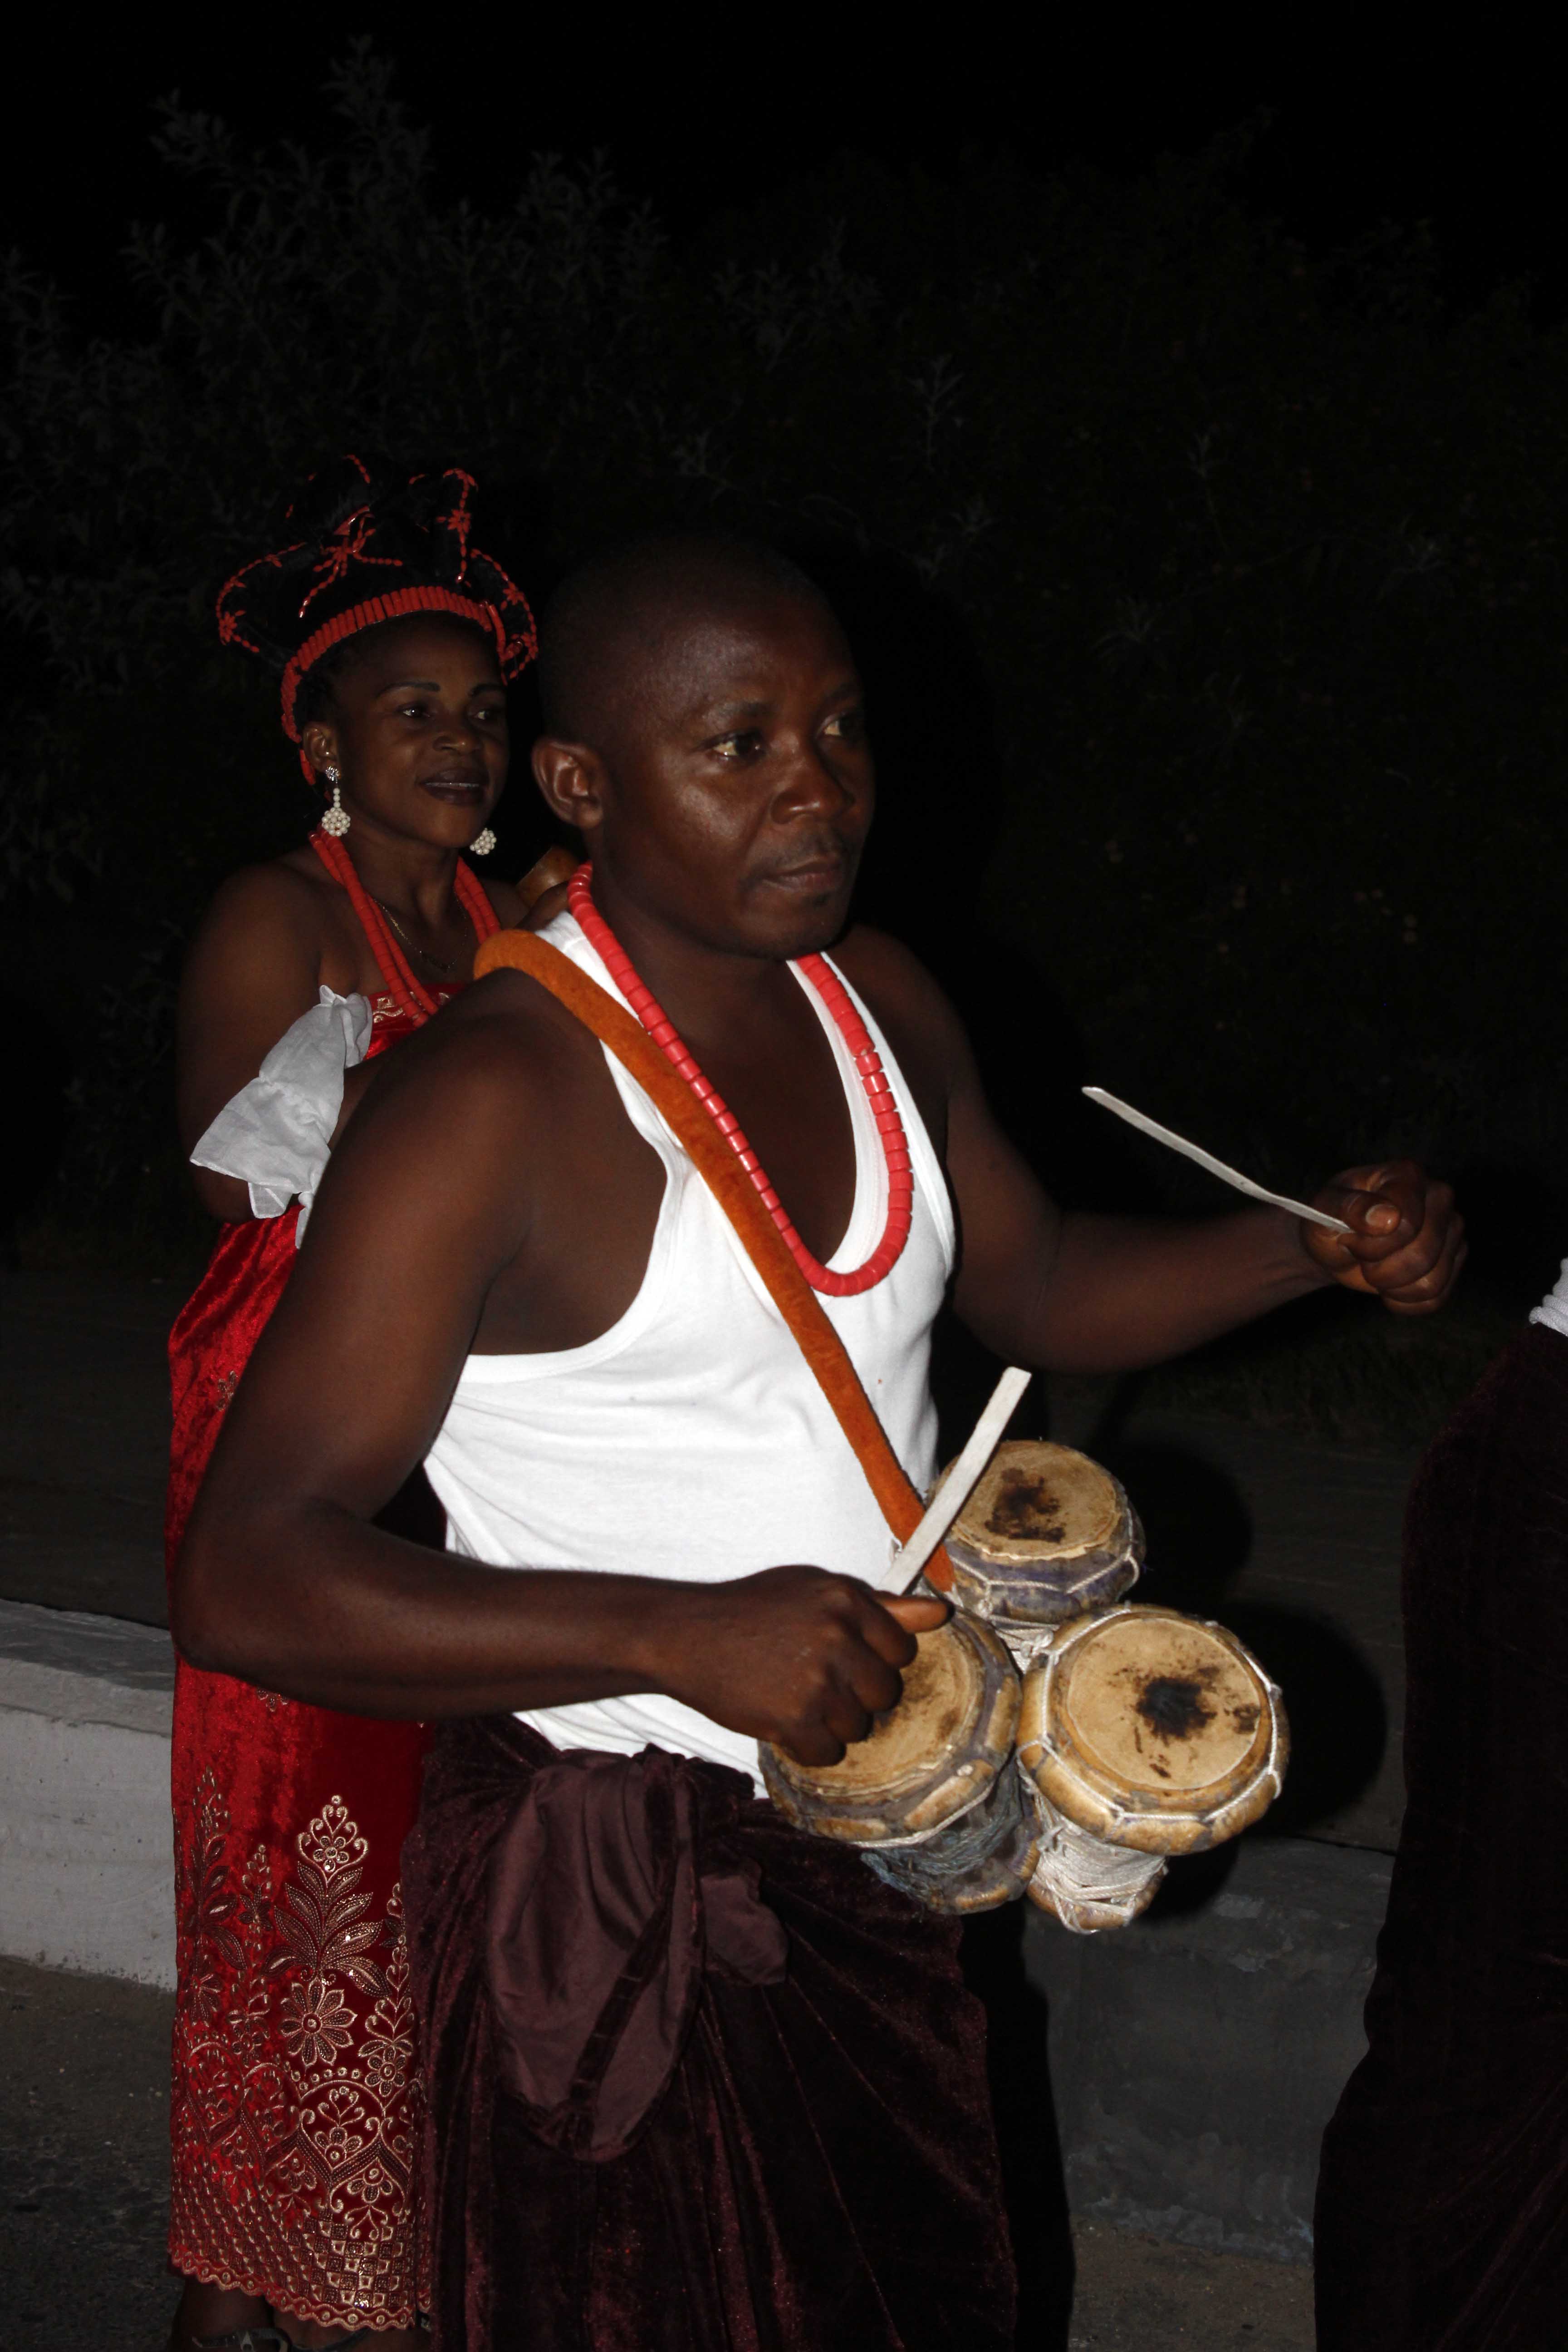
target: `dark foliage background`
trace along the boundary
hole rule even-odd
[[[390,65],[362,45],[333,76],[337,132],[319,145],[251,153],[199,112],[165,110],[163,153],[206,192],[210,235],[140,229],[128,257],[149,331],[95,341],[56,291],[12,258],[0,294],[7,346],[0,438],[8,715],[0,839],[6,949],[42,1148],[12,1179],[11,1221],[24,1253],[174,1248],[188,1233],[169,1132],[169,1018],[182,940],[219,875],[299,835],[309,813],[268,683],[216,644],[212,593],[262,538],[278,495],[325,456],[360,442],[479,476],[486,541],[540,593],[576,551],[605,532],[674,515],[759,530],[800,552],[837,595],[868,675],[886,803],[866,905],[938,962],[983,1033],[1011,1115],[1067,1193],[1130,1196],[1180,1183],[1071,1108],[1087,1075],[1292,1186],[1360,1155],[1409,1148],[1467,1174],[1491,1265],[1526,1286],[1559,1255],[1563,959],[1554,906],[1564,719],[1564,341],[1508,291],[1456,316],[1421,234],[1390,229],[1335,255],[1308,254],[1232,197],[1247,131],[1123,184],[1081,170],[1047,180],[982,154],[942,184],[848,155],[750,210],[669,236],[599,168],[531,160],[505,210],[437,200],[421,128],[394,100]],[[503,812],[501,866],[521,871],[543,838],[521,772]]]

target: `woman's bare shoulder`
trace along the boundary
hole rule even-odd
[[[220,883],[206,908],[201,928],[207,933],[235,930],[250,933],[277,930],[296,938],[303,929],[319,933],[331,919],[340,890],[310,853],[300,851],[238,869]]]
[[[340,893],[323,872],[320,885],[291,854],[277,859],[239,869],[221,882],[193,935],[185,970],[186,992],[225,1002],[234,985],[245,995],[279,984],[312,992],[322,976],[338,987],[354,961],[341,935]]]

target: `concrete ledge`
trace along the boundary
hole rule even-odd
[[[174,1661],[166,1633],[121,1621],[0,1601],[0,1952],[39,1964],[172,1986],[174,1957],[173,1859],[168,1794]]]

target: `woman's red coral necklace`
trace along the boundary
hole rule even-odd
[[[392,996],[416,1026],[438,1010],[438,1001],[420,982],[377,906],[366,891],[343,845],[318,828],[309,839],[329,873],[346,891]],[[500,927],[479,879],[459,856],[455,875],[456,894],[473,924],[478,942],[482,942]]]
[[[847,990],[823,958],[814,954],[798,959],[795,966],[819,995],[848,1047],[878,1129],[888,1172],[889,1203],[884,1234],[871,1255],[854,1272],[837,1273],[822,1265],[805,1245],[736,1118],[707,1078],[593,903],[590,864],[578,866],[567,891],[570,909],[639,1021],[707,1110],[744,1168],[805,1279],[818,1293],[836,1297],[857,1296],[878,1285],[900,1259],[910,1231],[913,1194],[912,1169],[903,1124],[878,1053]]]

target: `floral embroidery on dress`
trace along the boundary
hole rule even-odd
[[[408,2327],[426,2301],[411,2179],[419,2124],[403,1921],[395,1882],[400,1846],[415,1817],[424,1736],[416,1726],[360,1723],[180,1663],[173,1745],[178,1946],[172,2113],[174,2174],[169,2254],[184,2275],[240,2289],[333,2329]],[[190,1509],[246,1364],[296,1265],[296,1213],[227,1225],[170,1337],[174,1425],[165,1540],[174,1575]],[[386,995],[374,1003],[370,1056],[418,1025]],[[312,1937],[331,1916],[316,1958],[303,1953],[289,1929]]]
[[[369,999],[373,1030],[389,1025],[406,1026],[408,1016],[395,996],[390,993],[380,993]],[[437,986],[432,992],[437,1010],[453,1001],[461,992],[461,986]]]
[[[177,1857],[181,1989],[176,2016],[173,2253],[190,2274],[213,2278],[212,2247],[231,2250],[219,2283],[264,2293],[279,2306],[323,2324],[411,2325],[420,2300],[410,2207],[418,2104],[401,1891],[395,1886],[380,1918],[363,1884],[370,1847],[338,1795],[295,1838],[296,1863],[278,1887],[264,1845],[236,1868],[227,1806],[210,1769],[199,1780],[194,1832]]]

